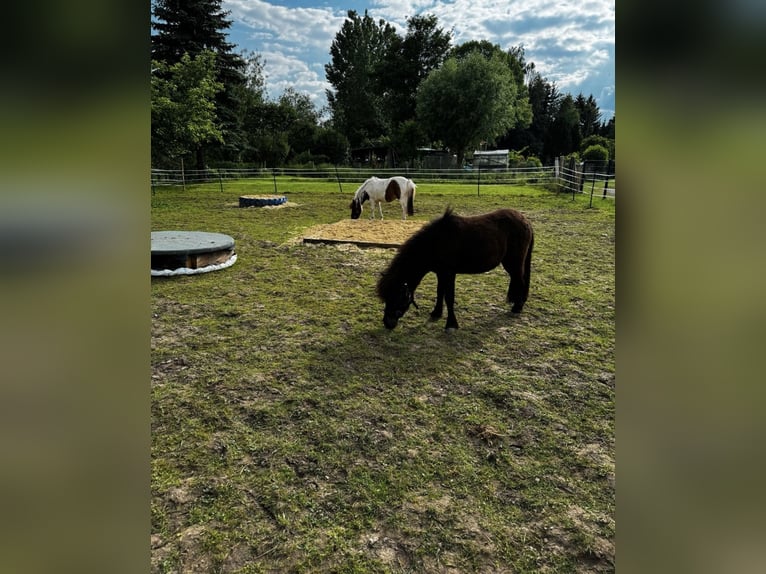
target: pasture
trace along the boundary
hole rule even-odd
[[[238,208],[238,195],[273,192],[268,182],[161,189],[152,195],[152,230],[198,230],[225,233],[235,238],[238,261],[229,269],[195,276],[152,279],[151,388],[152,427],[151,532],[152,572],[514,572],[609,572],[614,570],[615,502],[615,280],[615,204],[607,200],[588,210],[588,198],[523,187],[485,186],[478,197],[474,185],[418,183],[413,220],[427,221],[441,215],[449,203],[459,215],[472,215],[508,206],[524,213],[536,231],[529,298],[522,314],[512,315],[505,299],[509,277],[500,267],[481,275],[457,275],[456,307],[461,329],[445,333],[443,321],[427,321],[437,291],[434,274],[426,275],[417,292],[420,309],[411,308],[392,332],[382,326],[383,305],[374,294],[378,276],[394,256],[394,250],[303,244],[298,239],[305,228],[349,218],[350,185],[341,195],[335,182],[279,182],[292,207]],[[395,202],[383,206],[386,219],[401,219],[401,207]]]

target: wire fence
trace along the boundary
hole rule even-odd
[[[159,188],[170,186],[197,186],[203,184],[218,187],[222,193],[228,185],[235,181],[239,184],[245,181],[273,186],[274,194],[280,194],[279,189],[286,181],[335,181],[342,192],[344,184],[350,184],[355,188],[373,175],[382,178],[400,175],[413,179],[416,183],[462,183],[475,186],[478,194],[482,186],[508,185],[529,186],[544,186],[555,189],[561,193],[572,193],[573,200],[577,194],[590,194],[590,205],[595,197],[615,200],[615,174],[606,170],[597,171],[586,164],[569,161],[567,166],[563,158],[558,158],[553,166],[533,167],[518,167],[458,169],[355,168],[350,167],[294,168],[262,168],[183,170],[151,169],[152,194]]]
[[[589,205],[592,206],[594,197],[604,200],[608,199],[615,200],[616,194],[616,177],[615,173],[600,173],[596,171],[584,171],[565,167],[559,169],[556,180],[560,192],[565,193],[571,193],[573,198],[578,194],[589,194]]]
[[[386,177],[401,175],[419,182],[441,183],[446,182],[476,182],[492,184],[530,185],[553,182],[553,167],[544,167],[469,169],[436,169],[378,168],[329,167],[312,169],[298,168],[223,169],[187,170],[173,170],[151,169],[151,186],[186,185],[205,183],[225,183],[232,180],[260,180],[287,177],[293,179],[316,179],[359,184],[371,176]]]

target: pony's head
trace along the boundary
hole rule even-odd
[[[369,196],[366,191],[359,194],[358,192],[352,200],[349,206],[351,210],[351,219],[357,219],[361,216],[362,212],[362,206],[363,202],[367,200]]]
[[[362,210],[361,202],[355,197],[351,202],[349,206],[351,210],[351,219],[357,219],[361,216]]]
[[[413,305],[418,308],[414,298],[414,291],[412,291],[407,283],[403,283],[396,287],[392,288],[385,298],[385,304],[383,322],[385,327],[390,330],[395,328],[400,318],[404,315],[411,305]]]

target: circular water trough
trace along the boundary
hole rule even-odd
[[[225,234],[195,231],[159,231],[151,233],[151,276],[188,275],[209,272],[232,266],[236,260],[234,249],[235,242],[233,238]]]
[[[286,202],[287,200],[286,196],[280,195],[244,195],[239,197],[239,207],[259,207],[280,205]]]

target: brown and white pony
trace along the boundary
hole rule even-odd
[[[414,207],[413,202],[416,190],[416,186],[413,181],[401,176],[384,179],[373,177],[369,178],[357,189],[350,205],[352,219],[357,219],[361,216],[363,203],[370,199],[371,205],[370,219],[375,219],[375,207],[377,206],[380,212],[381,219],[383,219],[382,203],[398,200],[402,207],[402,219],[406,221],[407,215],[414,215]]]

